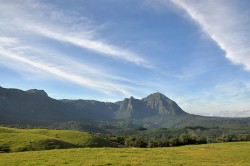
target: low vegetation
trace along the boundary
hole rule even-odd
[[[221,165],[234,166],[249,165],[250,161],[249,154],[250,156],[250,142],[237,142],[235,143],[220,143],[216,144],[194,145],[166,148],[149,148],[145,149],[143,148],[83,148],[71,149],[51,150],[39,151],[16,153],[0,153],[0,165],[179,165],[193,165],[191,166],[200,165]]]
[[[131,147],[144,148],[165,147],[169,147],[185,145],[214,143],[227,142],[250,141],[250,133],[249,127],[243,128],[244,127],[231,128],[207,128],[196,126],[197,127],[192,127],[169,129],[165,128],[157,129],[147,129],[142,127],[123,130],[118,131],[120,132],[112,132],[115,134],[91,133],[68,130],[34,129],[20,129],[4,127],[0,127],[0,152],[10,152],[53,149],[63,149],[83,147]]]
[[[217,142],[229,142],[231,143],[209,143],[207,138],[200,137],[196,134],[202,132],[210,133],[211,129],[208,131],[204,128],[197,127],[177,129],[159,129],[149,130],[145,128],[140,128],[134,129],[133,135],[112,135],[96,134],[84,132],[67,130],[31,129],[21,129],[4,127],[0,127],[0,156],[0,165],[84,165],[172,165],[248,165],[250,162],[249,154],[250,156],[250,142],[231,142],[229,141],[241,141],[250,140],[247,128],[246,131],[241,130],[241,135],[235,131],[231,136],[223,134],[216,138]],[[188,144],[203,144],[201,145],[187,145]],[[122,148],[110,148],[112,147],[124,147]],[[185,145],[187,146],[178,146],[180,145]],[[200,135],[206,135],[204,133]]]
[[[250,127],[236,127],[212,128],[207,128],[196,126],[197,127],[174,128],[170,129],[166,128],[156,129],[147,129],[142,127],[133,129],[121,130],[114,135],[103,135],[107,139],[113,142],[117,142],[117,143],[131,147],[149,148],[156,147],[169,147],[185,145],[196,144],[218,143],[225,142],[233,142],[246,141],[250,141]]]

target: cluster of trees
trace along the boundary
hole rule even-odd
[[[184,145],[195,144],[201,144],[212,143],[227,142],[250,141],[250,126],[228,126],[221,128],[222,127],[207,128],[199,126],[195,126],[182,128],[177,128],[169,129],[165,128],[155,129],[149,129],[142,127],[135,127],[131,123],[132,128],[126,128],[122,130],[114,126],[108,122],[95,122],[89,121],[87,122],[65,122],[55,123],[49,126],[29,125],[22,124],[16,125],[4,125],[8,127],[27,128],[40,128],[59,129],[78,130],[88,132],[100,136],[118,144],[131,147],[139,147],[143,148],[152,147],[167,147]],[[7,147],[2,147],[3,149],[0,148],[0,151],[6,151]]]
[[[216,141],[214,142],[231,142],[246,141],[250,141],[250,134],[246,134],[234,135],[226,135],[224,134],[222,135],[214,140]]]
[[[110,141],[118,143],[125,146],[132,147],[144,148],[165,147],[169,147],[185,145],[196,144],[216,143],[223,142],[231,142],[246,141],[250,141],[250,134],[232,135],[226,135],[224,134],[215,138],[212,140],[208,141],[208,139],[204,137],[196,136],[198,135],[186,134],[181,134],[181,135],[173,137],[158,138],[156,137],[149,137],[133,136],[135,137],[130,136],[126,137],[127,136],[111,136],[107,137]]]
[[[201,138],[197,137],[194,135],[186,134],[182,134],[182,135],[175,137],[162,139],[161,137],[160,139],[153,137],[155,138],[137,137],[129,137],[113,136],[109,137],[109,140],[126,146],[133,147],[144,148],[163,147],[168,147],[184,145],[193,144],[206,144],[207,142],[206,138]]]

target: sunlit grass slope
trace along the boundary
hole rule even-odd
[[[0,154],[0,165],[67,165],[65,164],[72,165],[151,165],[190,165],[194,166],[207,165],[218,165],[245,166],[250,165],[250,142],[239,142],[237,143],[223,143],[217,144],[195,145],[166,148],[147,148],[149,149],[137,148],[85,148],[53,150],[11,153],[4,153]]]
[[[5,152],[11,152],[24,151],[35,150],[58,149],[82,147],[114,147],[115,144],[101,138],[92,135],[88,133],[84,132],[65,130],[59,130],[37,129],[16,129],[4,127],[0,127],[0,151]]]

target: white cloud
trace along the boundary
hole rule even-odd
[[[249,27],[250,23],[250,19],[246,11],[237,7],[237,4],[233,4],[232,1],[224,0],[217,1],[211,0],[204,0],[200,1],[190,0],[171,0],[173,3],[185,11],[195,22],[199,24],[203,31],[209,35],[211,39],[215,41],[221,49],[225,51],[226,57],[231,61],[236,64],[242,64],[246,70],[250,70],[250,37],[249,39],[250,31]]]
[[[224,117],[250,117],[250,110],[245,110],[243,111],[226,111],[216,112],[204,114],[202,115],[209,116]]]
[[[128,50],[118,46],[114,43],[107,42],[105,38],[98,33],[98,29],[102,28],[102,25],[98,26],[90,20],[76,13],[69,11],[58,10],[55,6],[50,5],[36,1],[24,0],[0,1],[0,64],[10,68],[25,75],[27,79],[31,78],[43,78],[49,79],[53,78],[71,82],[86,88],[91,88],[98,91],[101,91],[110,96],[121,94],[127,97],[133,95],[131,91],[141,91],[143,84],[129,79],[113,73],[110,69],[111,67],[106,67],[91,63],[86,59],[78,59],[71,55],[67,55],[61,52],[60,48],[52,46],[48,43],[44,42],[44,38],[52,39],[59,42],[72,44],[68,47],[75,49],[71,45],[79,47],[85,52],[86,50],[94,52],[93,56],[99,55],[133,64],[142,67],[151,67],[151,65],[141,56]],[[35,72],[36,76],[32,76]]]
[[[10,67],[15,70],[20,70],[31,73],[32,72],[40,75],[41,74],[47,77],[50,77],[43,72],[54,75],[55,76],[60,79],[66,80],[84,87],[86,87],[101,91],[108,94],[117,93],[121,93],[127,96],[131,95],[129,89],[133,88],[123,85],[119,82],[129,82],[133,85],[132,81],[122,77],[113,75],[112,73],[107,72],[104,70],[95,68],[94,65],[80,63],[66,56],[52,50],[48,50],[44,48],[39,48],[24,46],[17,39],[8,37],[0,37],[0,44],[1,42],[0,51],[0,63],[6,66]]]
[[[18,43],[18,40],[17,39],[5,36],[0,36],[0,45],[11,46]]]
[[[111,58],[124,60],[128,62],[134,63],[134,64],[146,67],[150,67],[149,63],[141,57],[135,54],[109,44],[101,42],[100,41],[87,39],[82,37],[82,38],[76,37],[78,36],[64,34],[55,32],[47,28],[43,28],[42,26],[33,25],[29,24],[26,28],[34,32],[50,38],[52,38],[62,42],[67,42],[80,47],[88,49],[92,51],[94,51]]]
[[[13,1],[9,2],[5,1],[1,2],[0,12],[1,26],[3,31],[12,31],[11,33],[17,33],[13,31],[16,31],[20,33],[28,35],[36,34],[52,39],[56,40],[60,42],[66,42],[84,49],[87,49],[94,52],[99,54],[99,55],[108,57],[113,59],[122,60],[143,67],[152,68],[152,65],[140,55],[137,54],[103,40],[106,37],[98,37],[96,30],[98,26],[94,26],[92,22],[84,17],[76,14],[73,14],[67,11],[62,11],[52,7],[45,4],[34,1],[27,1]],[[102,40],[98,39],[102,38]]]

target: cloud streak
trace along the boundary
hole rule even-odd
[[[225,56],[231,61],[236,64],[240,64],[244,66],[246,70],[250,70],[250,38],[248,37],[250,32],[249,26],[250,22],[248,12],[241,9],[236,8],[232,1],[224,0],[218,1],[208,0],[204,1],[184,0],[171,0],[174,4],[185,11],[189,16],[193,20],[198,23],[204,32],[209,35],[212,40],[216,42],[221,49],[225,51],[226,55]]]
[[[17,39],[8,37],[0,37],[0,58],[2,61],[1,63],[5,65],[10,66],[14,69],[15,68],[18,70],[20,66],[24,70],[35,72],[45,72],[53,75],[61,79],[66,80],[78,85],[96,90],[101,91],[107,94],[116,93],[121,93],[126,96],[130,96],[131,94],[129,90],[131,87],[126,86],[119,82],[133,82],[125,78],[118,76],[112,75],[112,73],[108,73],[103,70],[94,69],[90,65],[86,65],[77,62],[63,55],[58,53],[51,50],[47,51],[42,51],[48,49],[39,49],[34,47],[24,46]],[[13,65],[12,61],[16,62],[21,65]],[[24,66],[20,64],[25,64]],[[32,67],[32,69],[29,68]]]
[[[78,60],[75,56],[64,54],[57,48],[42,40],[47,39],[57,41],[60,43],[68,43],[70,48],[74,50],[75,45],[80,48],[82,52],[90,51],[87,56],[103,56],[113,60],[117,60],[123,63],[127,63],[144,68],[150,68],[152,67],[142,56],[118,46],[114,43],[105,42],[105,38],[96,31],[101,27],[96,25],[90,20],[73,12],[60,10],[53,6],[37,1],[31,1],[27,0],[19,1],[0,1],[0,59],[0,63],[23,74],[30,73],[35,73],[39,77],[50,78],[51,75],[56,78],[73,83],[85,88],[90,88],[105,93],[106,95],[113,96],[117,94],[122,94],[127,97],[133,95],[131,91],[141,89],[142,84],[124,77],[116,75],[111,71],[97,64],[89,63],[88,58]]]
[[[125,61],[133,63],[140,66],[147,67],[151,67],[148,62],[141,57],[135,54],[122,49],[99,41],[87,39],[82,37],[82,38],[77,37],[72,35],[67,35],[60,33],[55,32],[47,28],[43,28],[42,26],[38,26],[30,24],[27,28],[35,33],[63,42],[67,42],[80,47],[88,49],[95,52],[101,53],[101,54],[111,58],[125,60]]]
[[[141,67],[152,68],[152,65],[146,60],[142,56],[110,43],[102,41],[95,36],[97,36],[96,27],[92,25],[92,22],[87,19],[82,17],[78,19],[78,16],[73,15],[73,14],[58,10],[52,7],[45,4],[39,3],[34,1],[30,2],[24,1],[21,3],[18,1],[17,3],[5,2],[1,2],[1,7],[0,7],[2,15],[2,25],[6,27],[10,27],[15,26],[15,30],[18,29],[23,32],[37,34],[61,42],[65,42],[81,48],[86,49],[95,53],[99,55],[118,60],[131,63]],[[8,11],[15,11],[15,15],[14,13]]]

